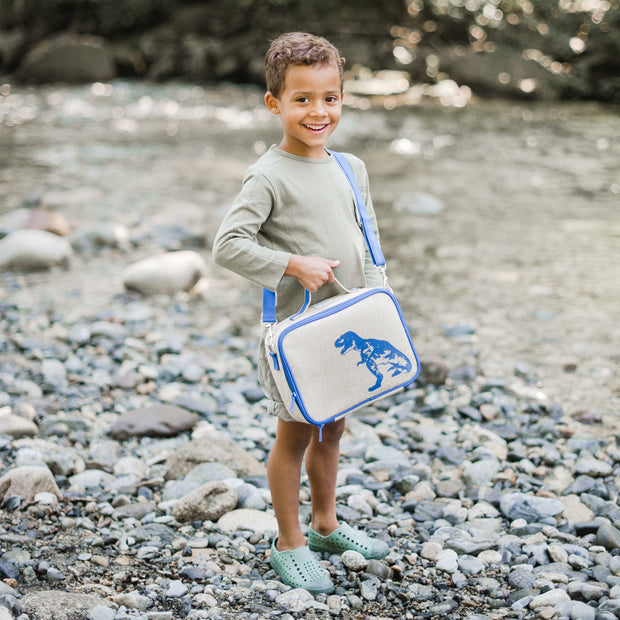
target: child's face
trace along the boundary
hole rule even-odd
[[[334,64],[322,65],[292,65],[288,67],[285,74],[284,87],[277,98],[269,91],[265,96],[266,105],[272,113],[279,114],[284,133],[280,148],[292,154],[310,158],[323,158],[328,156],[325,150],[327,140],[337,127],[341,114],[343,96],[339,68]]]

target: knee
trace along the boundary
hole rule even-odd
[[[302,457],[312,438],[312,429],[310,425],[304,423],[290,422],[284,422],[280,421],[272,451],[287,453],[293,456]]]
[[[329,444],[333,444],[339,442],[343,434],[345,426],[345,419],[341,419],[327,425],[323,427],[322,436],[322,442],[325,442]],[[315,429],[315,436],[318,440],[318,429]]]

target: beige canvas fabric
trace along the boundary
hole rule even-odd
[[[418,372],[418,360],[396,301],[385,289],[363,289],[336,296],[312,306],[300,316],[295,316],[276,324],[273,339],[266,338],[265,349],[273,379],[292,419],[320,424],[335,419],[388,395],[414,380]],[[284,361],[288,364],[295,384],[292,390],[285,376]],[[306,418],[292,396],[294,390],[306,413]],[[271,354],[272,350],[277,356],[279,370],[275,369]],[[342,306],[338,312],[333,311]]]

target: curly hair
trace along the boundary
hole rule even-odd
[[[272,42],[265,56],[265,73],[267,88],[275,97],[279,97],[283,88],[286,69],[292,65],[310,65],[335,64],[339,69],[342,87],[345,59],[341,57],[337,48],[323,37],[301,32],[292,32],[280,36]]]

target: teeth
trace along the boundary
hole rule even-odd
[[[328,125],[324,124],[320,124],[322,125],[307,125],[307,127],[313,130],[319,130],[324,128]]]

